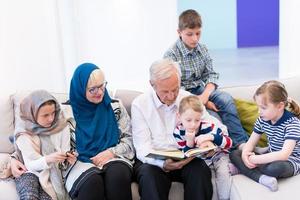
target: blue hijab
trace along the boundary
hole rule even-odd
[[[90,158],[105,150],[110,147],[114,146],[118,143],[119,133],[117,122],[115,117],[114,112],[111,106],[111,100],[106,89],[102,102],[98,104],[93,103],[88,101],[86,97],[86,90],[88,82],[90,75],[95,69],[99,69],[96,65],[89,63],[85,63],[78,66],[74,73],[71,81],[70,92],[70,102],[73,112],[74,117],[76,122],[76,128],[75,132],[76,138],[76,148],[79,155],[78,160],[85,162],[91,162]]]

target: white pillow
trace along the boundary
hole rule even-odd
[[[6,153],[0,153],[0,179],[4,179],[10,177],[12,175],[10,165],[10,155]]]

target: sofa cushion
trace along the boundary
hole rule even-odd
[[[7,153],[0,153],[0,179],[4,179],[10,177],[12,174],[10,168],[10,155]]]
[[[14,128],[13,120],[14,118],[13,112],[12,105],[9,98],[9,95],[2,95],[4,94],[0,95],[0,114],[1,118],[0,123],[0,139],[1,143],[0,148],[0,152],[5,153],[9,153],[13,152],[13,146],[9,140],[9,136],[13,134]]]
[[[9,178],[5,180],[0,180],[0,199],[11,200],[19,200],[18,194],[17,193],[15,184],[14,180],[15,179]]]
[[[255,102],[241,99],[234,99],[238,113],[240,119],[243,127],[245,129],[249,136],[250,136],[253,130],[254,124],[257,118],[259,117],[258,108]],[[267,146],[267,139],[265,134],[263,134],[258,144],[259,146],[263,147]]]
[[[235,175],[233,177],[230,200],[252,200],[256,199],[271,200],[294,199],[298,199],[300,195],[299,185],[300,181],[300,177],[299,175],[288,178],[286,178],[278,179],[278,186],[279,188],[277,192],[272,192],[266,187],[262,185],[243,175]]]

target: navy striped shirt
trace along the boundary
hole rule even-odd
[[[300,120],[293,114],[289,111],[285,110],[281,118],[274,124],[271,123],[271,121],[265,121],[259,117],[256,121],[254,128],[254,132],[259,134],[266,133],[268,141],[269,151],[271,152],[280,151],[282,148],[285,140],[290,139],[296,141],[296,145],[288,159],[292,163],[294,167],[294,175],[299,174],[300,172]]]

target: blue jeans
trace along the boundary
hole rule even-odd
[[[224,125],[226,125],[229,133],[229,135],[233,142],[233,147],[235,147],[242,143],[246,142],[248,140],[248,136],[246,132],[243,128],[240,120],[238,116],[237,110],[233,99],[230,94],[227,93],[222,91],[216,90],[214,91],[213,91],[209,97],[209,100],[213,102],[219,110],[217,113],[220,117]],[[196,95],[200,95],[204,91],[204,87],[199,86],[199,87],[188,90],[190,92]],[[213,111],[208,112],[214,116]]]

